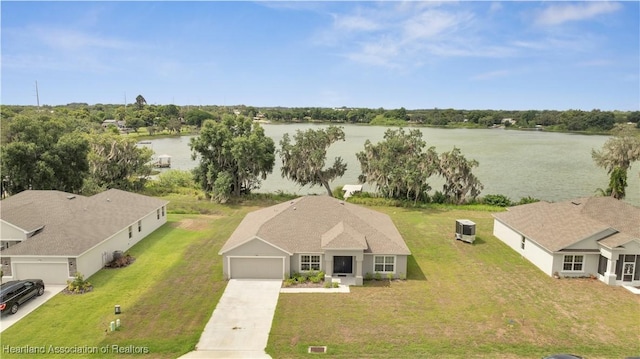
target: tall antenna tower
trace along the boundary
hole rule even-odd
[[[37,101],[37,105],[38,109],[40,108],[39,99],[38,84],[36,79],[35,83],[36,95]]]

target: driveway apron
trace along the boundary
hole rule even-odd
[[[228,284],[205,329],[196,347],[196,352],[209,358],[223,357],[244,358],[271,358],[264,351],[266,346],[281,286],[281,280],[253,280],[231,279]],[[184,357],[199,357],[191,353]]]

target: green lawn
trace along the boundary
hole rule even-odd
[[[412,251],[406,281],[367,283],[366,287],[352,287],[351,294],[281,294],[267,350],[275,358],[305,357],[308,345],[328,345],[327,356],[351,358],[412,358],[416,357],[459,358],[538,358],[549,352],[575,352],[589,358],[619,358],[640,354],[640,298],[622,288],[610,287],[596,280],[556,280],[546,276],[491,235],[492,219],[489,212],[441,208],[426,210],[374,207],[391,215]],[[95,285],[95,291],[82,295],[58,295],[0,335],[1,346],[90,347],[109,347],[109,354],[79,355],[37,355],[33,357],[115,358],[124,356],[113,352],[112,344],[124,348],[146,348],[151,358],[175,358],[193,349],[226,285],[222,278],[219,249],[246,213],[267,202],[224,206],[205,203],[201,211],[208,215],[170,214],[168,223],[130,250],[137,261],[127,268],[103,270],[88,279]],[[452,240],[455,218],[468,218],[478,222],[478,237],[474,246]],[[108,333],[108,323],[117,318],[113,313],[115,303],[122,306],[122,329]],[[171,197],[172,204],[183,211],[198,211],[198,206]],[[22,358],[26,355],[11,355],[0,352],[2,358]]]
[[[101,348],[108,345],[111,353],[107,355],[59,355],[60,358],[103,357],[121,357],[111,351],[112,345],[142,347],[147,348],[151,358],[174,358],[187,352],[194,348],[226,285],[222,278],[222,269],[218,251],[249,208],[240,210],[229,209],[225,215],[207,216],[183,215],[169,215],[169,222],[129,251],[137,260],[127,268],[102,270],[89,279],[96,289],[92,292],[82,295],[59,294],[31,314],[2,333],[1,346],[46,346],[63,347],[84,346]],[[114,332],[106,332],[109,322],[117,318],[121,320],[121,329]],[[5,351],[0,358],[23,358],[23,355],[8,355]],[[114,315],[115,304],[121,305],[122,315]],[[57,357],[48,353],[41,358]]]
[[[492,236],[492,215],[487,212],[452,210],[414,210],[395,208],[375,208],[385,211],[392,216],[413,254],[409,261],[408,281],[393,281],[389,287],[382,282],[373,282],[359,288],[352,287],[351,294],[281,294],[267,350],[275,358],[305,357],[309,345],[327,345],[329,356],[349,358],[540,358],[546,353],[573,352],[589,358],[620,358],[640,354],[640,299],[623,288],[610,287],[596,280],[582,279],[555,280],[547,276]],[[454,240],[454,224],[456,218],[469,218],[478,224],[477,239],[474,246]]]

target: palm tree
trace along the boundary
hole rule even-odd
[[[625,192],[627,184],[627,172],[633,162],[640,160],[640,138],[632,133],[628,126],[620,125],[614,131],[615,135],[606,141],[602,149],[598,151],[592,149],[592,157],[597,166],[604,168],[610,176],[610,181],[608,189],[605,193],[617,199],[623,199],[626,193]]]

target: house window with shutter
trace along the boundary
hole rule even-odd
[[[308,271],[312,270],[319,271],[320,269],[320,255],[301,255],[300,258],[300,271]]]

